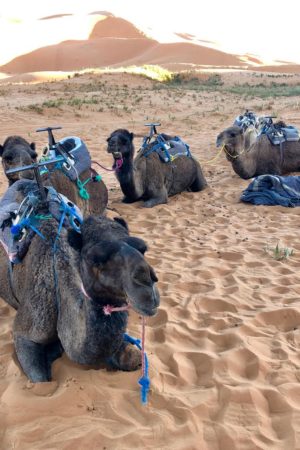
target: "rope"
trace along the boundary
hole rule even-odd
[[[234,159],[236,159],[240,156],[245,152],[245,149],[243,149],[241,153],[237,155],[234,155],[230,154],[226,148],[226,144],[223,144],[223,145],[219,151],[216,155],[215,157],[210,160],[202,162],[201,161],[201,165],[205,165],[210,164],[218,159],[223,150],[229,156]]]
[[[114,172],[119,170],[122,167],[123,163],[123,159],[121,158],[115,161],[116,166],[114,167],[113,165],[112,169],[105,167],[96,161],[92,160],[92,164],[96,164],[97,165],[103,169],[110,172]]]
[[[224,143],[220,150],[215,157],[210,160],[202,162],[200,163],[203,165],[210,164],[219,158],[220,155],[225,148],[225,144]]]
[[[229,153],[224,144],[223,148],[224,146],[224,152],[229,156],[234,159],[236,159],[240,156],[245,152],[245,149],[241,150],[243,151],[237,155],[233,155]]]
[[[125,333],[124,338],[125,341],[137,346],[141,350],[142,360],[142,377],[138,381],[141,387],[141,401],[143,405],[147,404],[147,397],[150,389],[149,366],[148,359],[145,350],[145,318],[146,317],[142,316],[142,340],[133,338]]]
[[[89,193],[88,192],[85,188],[84,186],[90,181],[93,179],[90,176],[88,179],[83,182],[78,178],[77,180],[77,184],[78,190],[80,197],[84,199],[84,200],[88,200],[90,197]]]

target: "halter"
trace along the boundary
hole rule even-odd
[[[245,148],[237,155],[233,155],[229,153],[229,152],[226,148],[226,144],[223,144],[222,151],[223,149],[225,153],[233,159],[237,159],[245,152]]]

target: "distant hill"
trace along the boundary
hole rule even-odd
[[[129,39],[136,38],[143,38],[145,37],[144,33],[137,28],[131,23],[124,19],[110,16],[105,19],[98,22],[94,27],[88,39],[95,39],[111,37],[112,38],[125,38]]]
[[[255,65],[255,70],[264,70],[261,61],[248,55],[241,56],[227,53],[194,42],[188,42],[195,37],[188,34],[180,34],[180,38],[185,38],[186,42],[162,44],[148,37],[131,23],[126,20],[107,13],[108,17],[97,22],[87,40],[68,40],[55,45],[39,48],[27,54],[19,56],[8,63],[0,67],[1,72],[13,74],[42,71],[74,71],[89,68],[119,67],[131,65],[156,64],[174,70],[202,67],[215,67],[222,68],[233,67],[243,69],[251,68]],[[290,71],[300,66],[286,66]],[[281,66],[280,71],[284,71],[285,66]],[[275,68],[269,67],[270,71]]]

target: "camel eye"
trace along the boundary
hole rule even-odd
[[[230,133],[230,137],[234,138],[236,136],[235,133],[231,132],[233,133]]]
[[[6,162],[11,163],[13,160],[13,156],[9,155],[8,155],[3,158]]]
[[[149,277],[145,271],[144,270],[140,270],[138,269],[135,273],[133,277],[133,280],[137,283],[143,285],[151,285],[151,282]]]
[[[121,145],[126,145],[127,144],[127,140],[126,139],[121,137],[119,141]]]

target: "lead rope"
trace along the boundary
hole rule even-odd
[[[143,405],[147,404],[147,399],[148,393],[150,389],[149,368],[148,359],[145,350],[145,332],[146,320],[144,316],[142,316],[142,339],[136,339],[132,337],[125,333],[124,338],[125,341],[137,346],[141,350],[142,364],[142,377],[138,381],[141,387],[141,401]],[[113,307],[110,305],[106,305],[103,309],[105,315],[110,315],[112,312],[128,310],[130,306],[128,305],[121,307]]]
[[[141,387],[141,401],[143,405],[147,404],[147,397],[150,389],[149,368],[148,360],[147,355],[145,351],[145,332],[146,320],[144,316],[142,316],[142,342],[140,339],[136,339],[132,337],[126,333],[124,333],[124,341],[132,344],[137,346],[141,351],[142,361],[142,377],[138,381]],[[119,307],[114,307],[109,304],[103,307],[103,311],[105,315],[111,315],[112,312],[123,311],[130,309],[130,305],[126,305]],[[81,289],[84,295],[90,300],[90,297],[86,291],[82,282],[81,283]]]
[[[97,165],[103,169],[110,172],[115,172],[120,170],[123,164],[123,158],[122,158],[115,160],[115,164],[112,168],[112,169],[106,167],[97,162],[98,161],[93,160],[91,161],[92,163]]]
[[[148,373],[148,361],[147,356],[145,350],[145,330],[146,320],[144,316],[142,316],[142,350],[141,348],[142,356],[142,376],[139,380],[138,382],[141,386],[141,398],[142,404],[147,404],[147,396],[150,389],[150,381]]]

